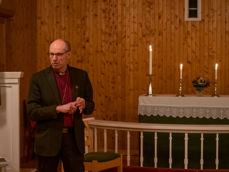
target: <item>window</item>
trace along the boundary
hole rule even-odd
[[[201,0],[185,0],[185,20],[188,21],[200,21],[201,19]]]

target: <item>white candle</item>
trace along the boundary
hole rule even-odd
[[[217,80],[217,76],[218,64],[216,62],[215,67],[215,80]]]
[[[149,75],[152,75],[152,45],[149,45]]]
[[[182,74],[183,64],[180,64],[180,79],[182,79]]]

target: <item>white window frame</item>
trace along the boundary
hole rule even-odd
[[[201,21],[201,0],[197,0],[197,17],[193,18],[192,16],[190,19],[189,14],[189,8],[190,10],[189,5],[189,0],[185,0],[185,21]]]

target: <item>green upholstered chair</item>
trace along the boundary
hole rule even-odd
[[[88,122],[85,120],[84,119],[85,127],[85,146],[89,147],[88,148],[88,153],[85,154],[85,159],[84,163],[85,167],[85,170],[88,171],[96,172],[112,168],[117,168],[117,170],[118,172],[122,172],[123,169],[122,164],[122,155],[112,152],[93,152],[93,149],[91,140],[90,135]]]

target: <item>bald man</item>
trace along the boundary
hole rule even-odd
[[[71,57],[71,48],[70,43],[62,39],[57,39],[50,44],[49,49],[49,57],[51,66],[41,71],[34,74],[31,79],[28,100],[28,112],[32,120],[36,122],[35,133],[35,152],[38,156],[38,167],[39,172],[56,172],[59,160],[62,160],[65,172],[83,172],[84,170],[83,162],[84,156],[84,124],[82,120],[82,114],[90,114],[94,111],[93,92],[92,87],[88,76],[85,71],[69,66],[69,61]]]

